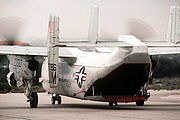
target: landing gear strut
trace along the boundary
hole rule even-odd
[[[62,100],[61,102],[61,96],[57,95],[53,96],[52,95],[51,102],[53,104],[55,104],[55,100],[56,102],[57,100],[58,104],[61,104]]]
[[[140,88],[142,89],[136,94],[142,96],[144,95],[147,95],[148,94],[147,91],[146,85],[145,83],[144,87]],[[144,100],[139,100],[141,101],[136,101],[136,105],[139,106],[143,106],[144,104]]]
[[[37,108],[38,104],[38,97],[37,92],[32,92],[32,90],[33,80],[27,80],[22,78],[23,80],[22,81],[24,82],[25,88],[25,94],[28,100],[26,101],[29,102],[30,102],[30,107],[33,108]]]

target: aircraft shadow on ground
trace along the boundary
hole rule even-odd
[[[106,110],[104,109],[111,110],[153,110],[151,111],[156,110],[156,111],[158,110],[163,111],[161,110],[167,111],[165,110],[169,111],[173,111],[180,110],[180,104],[175,104],[171,105],[173,104],[166,105],[168,104],[156,105],[147,105],[143,106],[129,105],[121,105],[110,107],[107,105],[101,105],[85,104],[64,104],[60,105],[53,105],[39,106],[39,109],[48,108],[61,108],[66,109],[71,108],[82,109],[80,108],[85,109],[99,109]]]
[[[53,108],[62,109],[71,109],[69,108],[78,109],[91,109],[108,110],[133,110],[131,111],[135,110],[139,110],[154,111],[180,111],[180,104],[169,104],[153,105],[155,104],[149,105],[140,106],[132,105],[121,105],[110,107],[107,105],[101,105],[85,104],[64,104],[60,105],[54,104],[56,105],[45,104],[41,104],[37,107],[39,108],[31,108],[27,106],[23,107],[25,106],[19,106],[21,107],[16,106],[10,107],[0,107],[0,110],[17,109],[27,109],[25,110],[30,109],[55,109]]]

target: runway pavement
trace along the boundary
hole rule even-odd
[[[26,97],[21,93],[16,93],[0,94],[0,120],[180,120],[180,90],[175,90],[173,91],[151,91],[151,98],[146,102],[144,106],[136,106],[135,103],[119,103],[119,105],[112,108],[108,107],[108,103],[100,102],[88,101],[70,98],[68,97],[62,96],[62,105],[58,105],[56,104],[52,106],[50,100],[51,96],[48,96],[44,93],[38,93],[39,99],[39,104],[38,108],[29,108],[29,103],[26,102]]]

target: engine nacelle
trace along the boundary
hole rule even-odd
[[[28,68],[32,71],[36,71],[39,67],[39,62],[36,60],[29,60],[28,64]]]
[[[13,72],[9,72],[7,75],[7,80],[9,85],[12,86],[16,86],[17,88],[17,82],[14,77],[14,73]]]

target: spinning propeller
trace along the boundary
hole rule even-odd
[[[22,28],[25,24],[25,20],[21,18],[17,17],[8,17],[0,19],[0,45],[21,45],[25,46],[28,45],[28,44],[18,40],[19,35],[21,34],[21,30]]]
[[[141,40],[147,40],[152,39],[156,37],[157,37],[157,33],[156,32],[153,28],[143,21],[142,21],[138,19],[132,18],[128,18],[127,22],[126,20],[127,29],[127,33],[131,35],[133,35]]]

